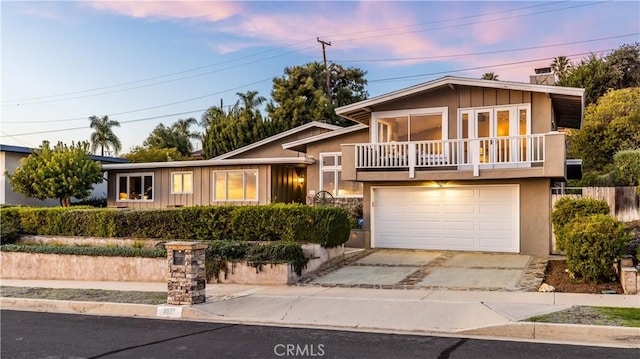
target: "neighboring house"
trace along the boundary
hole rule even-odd
[[[365,230],[370,230],[370,247],[503,252],[547,255],[550,251],[550,188],[554,181],[565,181],[567,172],[565,135],[557,130],[563,128],[580,128],[583,114],[583,89],[500,81],[446,77],[335,109],[337,114],[359,124],[344,128],[316,122],[309,123],[209,160],[154,163],[111,164],[103,166],[109,177],[108,205],[112,207],[157,208],[200,205],[254,205],[281,202],[312,203],[319,191],[326,190],[341,203],[362,202]]]
[[[5,172],[12,174],[19,165],[19,161],[32,153],[33,149],[27,147],[7,145],[0,144],[0,204],[39,206],[60,206],[59,199],[52,199],[40,200],[33,198],[26,198],[20,194],[13,191]],[[105,198],[107,195],[107,183],[106,179],[102,182],[95,185],[90,196],[93,198]],[[94,160],[99,161],[103,164],[112,163],[125,163],[129,161],[119,158],[91,155],[90,157]]]

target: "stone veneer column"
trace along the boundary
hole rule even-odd
[[[174,305],[188,305],[204,303],[206,299],[205,292],[206,282],[205,251],[208,245],[198,242],[169,242],[164,245],[167,251],[169,273],[168,286],[167,303]]]

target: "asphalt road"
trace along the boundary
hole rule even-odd
[[[545,358],[638,358],[638,349],[625,349],[504,341],[498,341],[426,336],[381,334],[323,330],[168,320],[112,317],[15,311],[1,310],[0,315],[1,355],[2,359],[17,358],[198,358],[417,358]]]

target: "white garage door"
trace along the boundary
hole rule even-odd
[[[519,252],[519,185],[488,185],[486,186],[438,187],[407,187],[373,188],[373,213],[373,246],[383,248],[395,248],[508,252]]]

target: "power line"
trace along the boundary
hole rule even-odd
[[[443,71],[412,75],[397,77],[370,80],[367,82],[390,82],[417,78],[452,73],[470,71],[474,70],[491,68],[502,67],[521,64],[536,62],[553,59],[553,57],[546,57],[538,59],[514,62],[468,68]],[[207,111],[206,107],[205,109],[201,109],[165,115],[156,116],[137,119],[124,121],[120,121],[121,124],[133,123],[175,116],[179,116],[193,113]],[[80,127],[74,127],[62,129],[45,130],[41,131],[25,133],[6,135],[9,137],[15,137],[31,135],[51,133],[84,129],[88,129],[87,125]],[[605,50],[593,51],[589,52],[572,54],[566,56],[575,56],[586,55],[594,53],[601,53],[615,50],[613,49],[607,49]]]
[[[260,83],[273,80],[273,77],[269,77],[264,79],[232,88],[199,96],[186,99],[178,101],[155,106],[139,109],[115,113],[106,114],[106,116],[114,116],[128,114],[160,108],[193,101],[220,94],[236,90]],[[22,124],[27,123],[40,123],[63,122],[69,122],[73,121],[86,120],[90,116],[81,117],[68,119],[56,120],[47,120],[24,122],[26,121],[3,121],[3,123],[18,123]]]
[[[168,77],[199,70],[238,60],[245,58],[252,57],[297,45],[308,41],[304,40],[274,49],[267,50],[254,54],[249,55],[212,64],[172,73],[143,79],[126,82],[114,85],[100,87],[87,90],[83,90],[64,93],[53,95],[42,96],[2,101],[4,103],[11,103],[65,96],[114,88]],[[154,86],[210,74],[215,72],[222,71],[254,63],[263,61],[295,52],[301,51],[310,48],[306,47],[307,48],[297,49],[267,58],[254,61],[218,70],[210,71],[179,78],[123,89],[76,97],[45,101],[23,103],[20,105],[27,105],[65,101],[108,94]],[[366,33],[385,31],[390,29],[421,26],[427,24],[453,21],[463,19],[481,17],[501,13],[522,10],[536,7],[554,5],[565,1],[529,6],[513,9],[492,12],[483,14],[473,15],[457,18],[441,20],[417,24],[392,27],[366,31],[347,33],[347,35],[351,34]],[[586,6],[599,3],[590,3],[586,5],[573,6],[568,8],[552,10],[555,11],[569,9],[580,6]],[[383,35],[364,37],[366,38],[392,36],[397,34],[385,34]],[[533,15],[550,11],[520,15],[517,17]],[[420,32],[434,29],[424,29],[411,32]],[[341,41],[349,41],[354,39],[338,40]],[[452,25],[448,27],[461,26],[459,25]],[[502,19],[494,19],[493,21],[498,21]],[[344,34],[333,36],[346,36]]]
[[[466,53],[447,55],[442,55],[418,57],[397,58],[377,59],[367,59],[345,60],[336,60],[336,62],[343,63],[381,62],[400,61],[422,60],[437,59],[450,58],[483,55],[530,50],[555,47],[600,41],[640,35],[637,31],[637,33],[627,34],[607,37],[594,39],[570,42],[557,44],[528,47],[504,50],[498,50],[473,53]]]
[[[339,40],[334,40],[334,42],[346,42],[366,39],[388,37],[407,34],[438,30],[450,28],[459,27],[484,23],[501,21],[511,19],[542,14],[546,13],[572,9],[581,7],[597,5],[605,2],[594,2],[592,3],[588,3],[567,7],[560,9],[555,9],[531,13],[511,16],[503,18],[491,19],[478,21],[459,24],[442,26],[403,32],[389,33],[373,36],[366,36]],[[483,15],[479,15],[478,17],[485,16]]]
[[[533,60],[527,60],[507,63],[494,65],[481,66],[462,69],[443,71],[421,74],[396,77],[380,79],[372,80],[368,80],[368,83],[375,82],[391,82],[399,80],[411,79],[413,78],[422,77],[452,73],[457,72],[462,72],[483,69],[491,68],[502,67],[513,65],[537,62],[545,60],[552,60],[554,57],[546,57]],[[567,55],[567,57],[573,56],[586,55],[594,53],[593,51],[591,52],[579,53],[575,54]],[[612,51],[615,49],[608,49],[606,50],[595,51],[595,53],[600,53],[608,51]]]
[[[419,60],[434,59],[451,58],[500,53],[523,51],[537,49],[561,46],[600,41],[637,35],[640,33],[634,33],[587,40],[583,40],[565,43],[538,46],[505,50],[501,50],[473,53],[419,57],[381,59],[340,60],[335,62],[343,63],[344,62],[372,62],[395,61],[404,61]],[[189,102],[235,90],[271,80],[275,77],[270,77],[255,82],[216,92],[189,98],[182,100],[150,107],[113,113],[106,114],[106,116],[114,116],[128,114],[150,110],[174,105]],[[64,122],[82,121],[86,120],[88,116],[57,120],[21,121],[3,121],[3,123],[12,124],[18,123],[22,124],[27,123],[41,123]],[[376,80],[367,82],[375,82]]]

